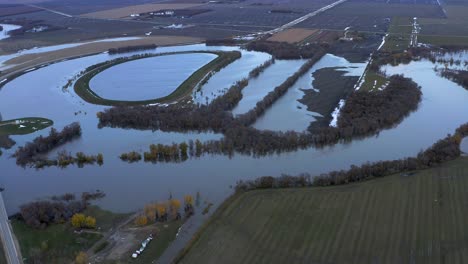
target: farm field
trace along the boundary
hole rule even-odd
[[[202,41],[201,39],[197,38],[178,36],[156,36],[152,37],[144,37],[140,39],[126,41],[104,42],[99,42],[91,43],[69,48],[41,53],[25,54],[12,59],[5,62],[6,65],[15,65],[2,73],[5,74],[13,72],[19,69],[23,69],[33,67],[45,63],[61,60],[65,58],[70,58],[99,53],[104,52],[111,48],[118,48],[123,46],[155,44],[159,46],[198,43]]]
[[[437,45],[464,46],[468,45],[468,20],[465,18],[468,11],[468,6],[453,5],[443,6],[447,14],[447,19],[436,19],[422,18],[418,20],[421,26],[421,34],[419,38],[420,42]]]
[[[462,157],[440,167],[404,175],[396,175],[361,183],[335,187],[252,191],[235,196],[224,203],[214,215],[212,221],[204,229],[180,263],[259,263],[284,263],[288,262],[303,263],[466,263],[468,255],[468,230],[464,224],[468,211],[464,201],[468,198],[468,157]]]
[[[144,13],[162,10],[169,9],[182,9],[199,6],[202,4],[184,4],[152,4],[136,5],[125,7],[120,8],[101,11],[90,13],[84,14],[81,16],[86,17],[106,19],[112,19],[125,18],[130,17],[131,14],[135,14]]]
[[[375,32],[386,32],[391,18],[397,16],[443,18],[443,11],[436,5],[393,4],[370,2],[365,2],[351,1],[339,5],[334,8],[307,20],[297,25],[297,27],[308,28],[337,29],[343,30],[347,27],[351,27],[352,30]]]
[[[294,29],[289,29],[275,34],[271,37],[266,40],[270,41],[285,42],[291,43],[295,43],[303,41],[305,39],[318,31],[318,30],[307,29],[293,28]]]

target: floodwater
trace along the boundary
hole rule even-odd
[[[3,29],[0,33],[0,40],[6,39],[10,37],[9,32],[10,31],[15,30],[20,28],[22,27],[18,25],[6,24],[0,24],[3,28]]]
[[[303,90],[314,89],[318,91],[318,89],[313,87],[312,83],[314,79],[312,74],[319,69],[327,68],[340,67],[339,71],[344,71],[346,76],[361,76],[366,68],[366,63],[349,63],[346,59],[329,54],[326,54],[305,74],[288,90],[286,94],[282,97],[258,119],[253,126],[258,129],[263,130],[283,131],[284,132],[291,130],[301,132],[307,130],[310,123],[316,121],[315,116],[320,116],[320,114],[311,112],[307,110],[307,106],[298,101],[305,95]],[[277,121],[281,119],[281,123]]]
[[[413,79],[421,86],[423,98],[418,110],[412,113],[394,128],[383,131],[378,135],[344,144],[338,144],[321,149],[313,148],[258,158],[237,154],[233,157],[210,155],[180,163],[137,163],[129,164],[121,161],[118,157],[122,152],[146,150],[151,143],[167,144],[192,139],[208,140],[219,139],[222,135],[211,133],[170,133],[158,131],[145,131],[108,128],[98,129],[96,113],[106,108],[83,102],[72,90],[61,90],[69,78],[91,65],[114,58],[120,55],[99,54],[92,56],[61,62],[27,73],[8,83],[0,90],[0,112],[4,120],[32,116],[51,118],[58,129],[74,121],[80,122],[83,130],[82,138],[59,148],[75,153],[79,151],[89,154],[103,153],[104,157],[104,166],[91,165],[80,168],[73,166],[63,169],[53,167],[40,170],[18,167],[11,156],[16,148],[38,136],[48,134],[47,130],[24,136],[12,136],[18,144],[12,149],[6,150],[0,158],[0,185],[6,189],[3,193],[8,213],[15,213],[21,204],[38,198],[69,192],[76,193],[98,189],[106,192],[106,197],[97,203],[104,208],[119,212],[135,211],[151,201],[167,199],[170,193],[177,198],[200,192],[203,201],[213,202],[216,206],[232,192],[231,188],[237,181],[251,179],[266,175],[279,176],[284,173],[294,175],[306,172],[315,175],[333,170],[347,169],[351,165],[358,165],[368,162],[403,158],[415,155],[468,121],[468,91],[448,80],[440,77],[433,71],[434,65],[428,61],[419,61],[395,67],[385,67],[388,74],[402,74]],[[312,88],[312,72],[321,67],[343,66],[343,59],[327,55],[283,97],[275,103],[262,120],[264,128],[302,130],[306,123],[302,118],[310,113],[297,108],[297,100],[302,96],[300,88]],[[264,53],[242,51],[243,57],[220,71],[201,89],[210,100],[223,93],[223,88],[241,78],[247,77],[249,71],[270,58]],[[158,48],[155,52],[202,50],[236,50],[236,47],[206,47],[202,45]],[[188,240],[201,222],[200,217],[192,219],[183,236]],[[283,77],[278,77],[277,83],[269,83],[267,87],[274,87],[287,78],[288,73],[278,72]],[[349,65],[348,71],[360,71],[359,67]],[[183,245],[177,241],[174,247]],[[274,119],[268,116],[278,114]],[[282,110],[288,115],[280,115]],[[296,123],[289,120],[302,120]],[[280,123],[287,124],[283,128]]]
[[[37,47],[30,49],[21,50],[16,53],[4,55],[0,56],[0,70],[10,68],[15,65],[5,65],[4,63],[7,61],[20,56],[28,54],[32,54],[41,53],[71,48],[87,44],[99,42],[107,42],[126,41],[140,39],[140,37],[121,37],[119,38],[111,38],[98,40],[87,42],[71,43],[55,45],[42,47]]]
[[[103,71],[91,79],[90,84],[90,88],[101,97],[106,99],[117,100],[132,101],[155,99],[169,95],[174,91],[191,75],[196,71],[217,57],[217,55],[208,53],[192,53],[188,54],[184,54],[168,55],[137,60],[132,61],[116,65]]]
[[[216,204],[223,200],[231,191],[230,187],[240,180],[251,179],[266,175],[278,176],[285,173],[294,175],[305,172],[316,174],[374,161],[402,158],[415,155],[422,149],[426,148],[453,131],[461,124],[467,122],[468,104],[468,92],[456,84],[434,74],[432,63],[426,61],[414,62],[407,65],[386,68],[387,73],[402,73],[412,78],[422,87],[423,99],[419,109],[394,128],[383,131],[378,135],[346,144],[339,144],[321,149],[314,148],[258,158],[240,155],[232,157],[208,155],[181,163],[139,163],[129,164],[121,161],[118,157],[122,152],[146,150],[151,143],[169,143],[193,139],[207,140],[219,138],[223,135],[211,133],[171,133],[108,128],[98,129],[96,113],[106,107],[86,104],[70,90],[63,91],[62,87],[70,76],[93,64],[114,58],[107,53],[58,63],[26,74],[6,84],[0,91],[0,111],[4,119],[32,116],[51,118],[59,129],[72,122],[80,121],[83,132],[82,138],[60,148],[74,153],[80,151],[90,154],[104,153],[104,165],[100,167],[95,165],[82,168],[71,166],[65,169],[51,168],[40,170],[19,168],[10,156],[16,148],[38,136],[48,134],[47,129],[29,135],[11,137],[19,143],[11,150],[6,150],[0,158],[1,173],[0,185],[5,187],[4,196],[8,212],[13,214],[21,204],[41,197],[68,192],[79,192],[100,189],[108,195],[97,203],[107,209],[123,212],[135,210],[150,201],[167,198],[170,192],[175,197],[200,192],[203,198]],[[257,66],[269,58],[260,53],[250,52],[246,62],[239,61],[238,67],[243,68],[257,60]],[[217,48],[201,45],[160,48],[158,52],[190,50],[213,50]],[[227,67],[216,74],[227,79],[239,69]],[[311,78],[309,72],[300,88],[310,88]],[[301,118],[299,112],[291,112],[287,119]],[[276,119],[270,122],[280,123],[288,121]],[[233,50],[232,46],[217,49]],[[287,103],[279,101],[273,106]]]
[[[275,63],[266,69],[263,74],[254,79],[250,80],[248,86],[242,90],[243,97],[237,106],[233,109],[232,113],[235,115],[243,114],[255,107],[256,103],[265,97],[269,92],[274,90],[274,88],[285,81],[289,77],[297,71],[307,60],[276,60]]]

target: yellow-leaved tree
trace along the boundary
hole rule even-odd
[[[87,216],[85,220],[85,226],[86,228],[90,228],[92,229],[96,228],[96,219],[94,217],[88,216]]]
[[[83,227],[84,222],[85,224],[86,216],[83,214],[79,213],[72,215],[71,222],[72,226],[76,228],[80,228]]]
[[[184,198],[185,204],[188,205],[193,206],[194,200],[192,196],[190,195],[186,195]]]
[[[88,257],[86,253],[84,252],[79,252],[77,256],[76,255],[75,263],[78,264],[88,264]]]
[[[138,216],[135,220],[135,224],[138,226],[144,226],[148,224],[148,219],[145,215],[142,215]]]

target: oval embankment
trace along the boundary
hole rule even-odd
[[[136,105],[141,105],[157,103],[169,103],[181,100],[190,96],[195,87],[212,72],[216,72],[233,62],[241,57],[241,53],[237,51],[224,52],[218,51],[194,51],[186,52],[177,52],[139,55],[111,60],[88,67],[75,83],[73,91],[85,101],[92,104],[111,106]],[[148,76],[144,77],[139,74],[146,72],[145,65],[132,69],[140,72],[140,73],[134,72],[128,75],[125,71],[131,69],[126,69],[127,65],[133,66],[137,65],[146,59],[157,59],[167,57],[161,61],[168,63],[170,60],[170,65],[159,65],[159,69],[165,72],[150,71]],[[200,63],[195,61],[187,68],[185,64],[184,56],[200,56],[200,55],[217,57],[196,70],[195,64]],[[140,98],[133,88],[137,86],[138,76],[144,79],[140,79],[146,87],[146,92]],[[167,83],[162,83],[158,85],[158,76],[154,77],[150,74],[164,74],[177,75],[174,79],[170,80],[171,76],[162,77],[172,83],[166,87]],[[160,88],[160,90],[152,93],[150,92],[153,87]],[[93,90],[96,86],[99,90]],[[99,84],[103,89],[99,89]],[[104,85],[107,80],[109,83]],[[96,82],[94,78],[98,78]],[[175,84],[179,81],[179,85]]]
[[[133,101],[148,100],[167,96],[174,92],[186,79],[196,71],[217,57],[215,54],[203,53],[194,53],[190,54],[177,54],[147,58],[123,63],[107,69],[98,74],[90,80],[90,88],[101,97],[112,100],[126,100]]]

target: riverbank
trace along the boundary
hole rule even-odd
[[[287,261],[343,262],[351,260],[361,263],[372,263],[377,260],[383,263],[394,263],[404,261],[428,262],[443,259],[448,263],[462,263],[460,252],[468,252],[468,245],[462,241],[468,233],[463,224],[468,212],[462,202],[468,198],[464,185],[468,184],[468,157],[461,157],[435,168],[406,174],[397,174],[384,178],[345,186],[290,189],[261,190],[244,193],[234,196],[221,205],[206,228],[201,230],[189,248],[175,263],[240,263],[255,263],[260,259],[269,263],[283,263]],[[453,247],[451,241],[463,244],[462,249]]]

